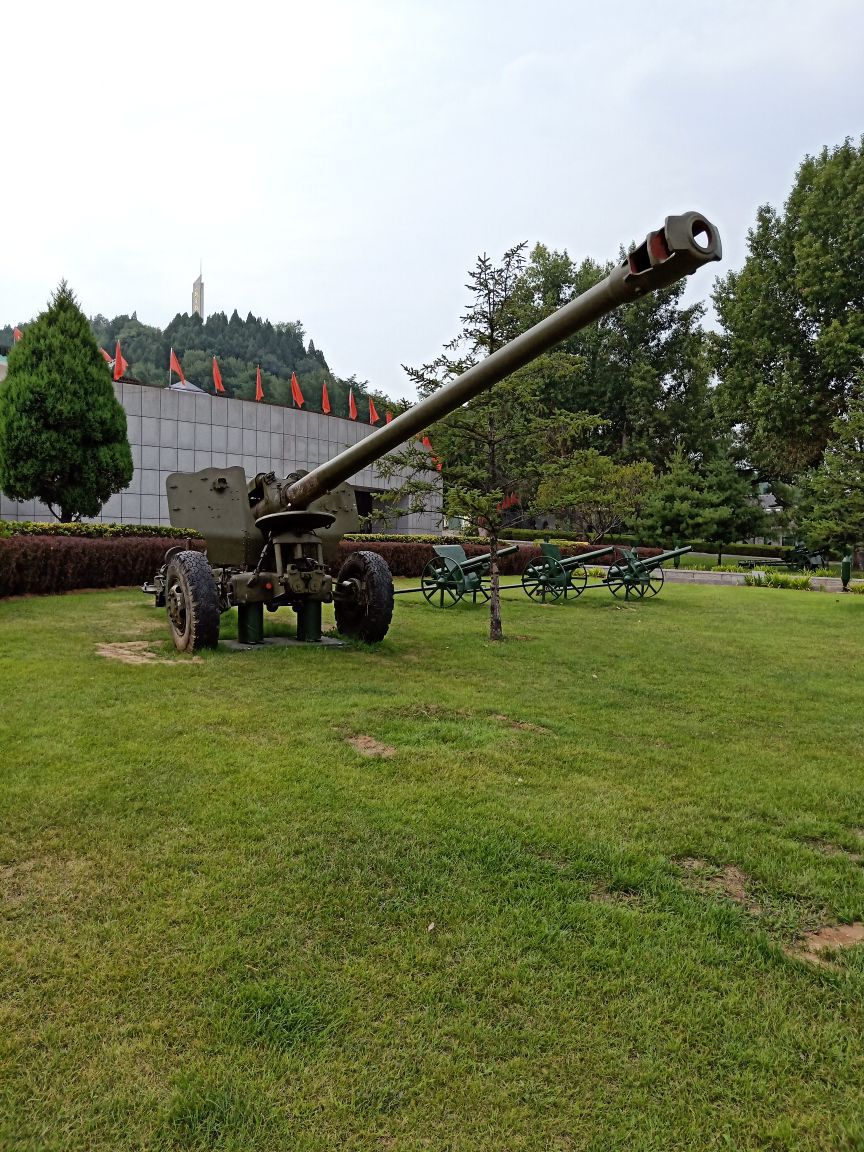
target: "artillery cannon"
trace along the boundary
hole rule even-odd
[[[622,559],[609,567],[603,584],[617,597],[628,599],[634,596],[642,598],[648,595],[655,595],[662,589],[665,579],[662,564],[691,551],[691,546],[669,550],[658,555],[641,559],[630,549],[621,549]]]
[[[540,546],[542,557],[527,566],[522,578],[522,586],[530,598],[537,600],[558,599],[572,594],[577,597],[587,588],[607,587],[615,597],[629,598],[635,596],[656,595],[663,586],[665,579],[662,564],[691,551],[689,546],[670,550],[655,556],[642,559],[632,550],[613,545],[565,559],[556,545],[544,541]],[[597,584],[589,584],[585,563],[615,551],[620,552],[620,559],[609,566],[605,577]]]
[[[426,600],[443,608],[456,604],[469,594],[474,604],[478,603],[478,595],[483,602],[488,601],[491,595],[488,582],[491,570],[491,552],[468,558],[462,545],[434,545],[433,549],[436,555],[424,567],[419,588],[398,589],[393,595],[421,592]],[[497,549],[496,557],[511,555],[518,551],[518,544]]]
[[[288,606],[297,613],[297,640],[315,642],[321,639],[322,604],[333,601],[337,628],[343,634],[374,644],[385,637],[392,617],[394,592],[390,570],[377,553],[356,551],[343,564],[334,581],[325,564],[334,561],[340,536],[359,527],[354,493],[347,479],[584,327],[624,303],[670,285],[722,256],[718,230],[697,212],[667,217],[663,227],[653,232],[600,282],[380,429],[313,470],[278,479],[274,473],[258,474],[248,483],[242,467],[210,468],[194,473],[171,473],[166,480],[171,525],[197,530],[207,540],[207,555],[181,548],[170,549],[158,574],[144,590],[154,594],[157,606],[166,606],[176,649],[192,652],[218,644],[220,615],[234,606],[238,607],[238,639],[254,644],[263,640],[263,610]]]
[[[540,543],[541,558],[527,565],[522,577],[522,587],[530,598],[544,602],[548,599],[556,600],[563,594],[566,600],[570,594],[578,597],[587,586],[588,574],[585,563],[615,551],[616,545],[611,545],[575,556],[564,558],[557,546],[548,542]]]

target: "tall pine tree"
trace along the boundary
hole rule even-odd
[[[62,280],[48,307],[10,351],[7,377],[0,387],[0,488],[12,499],[39,499],[63,522],[97,515],[105,501],[130,483],[134,467],[127,437],[125,412],[113,393],[112,381],[90,327],[66,282]]]

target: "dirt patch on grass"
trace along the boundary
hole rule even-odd
[[[388,715],[394,715],[414,719],[418,718],[440,720],[462,720],[474,718],[475,713],[468,709],[450,708],[439,705],[433,702],[419,702],[410,706],[387,709]]]
[[[30,900],[47,900],[68,899],[69,895],[79,888],[90,869],[90,861],[78,858],[62,859],[48,856],[34,858],[0,865],[0,906],[8,910],[16,908]]]
[[[392,746],[382,743],[368,735],[358,735],[347,738],[347,742],[363,756],[370,757],[390,758],[396,755],[397,749]]]
[[[761,915],[763,908],[749,895],[747,890],[749,879],[743,871],[733,865],[716,866],[703,859],[686,857],[677,862],[685,874],[685,881],[688,885],[705,894],[722,896],[741,906],[750,914]]]
[[[528,722],[515,720],[503,714],[496,714],[491,718],[497,721],[517,730],[534,732],[544,734],[550,734],[551,730],[542,726]]]
[[[832,952],[839,951],[864,944],[864,922],[858,921],[851,924],[825,926],[805,934],[803,939],[784,949],[785,953],[792,958],[804,960],[821,967],[835,968],[828,958]]]
[[[162,657],[152,650],[154,641],[138,640],[99,644],[96,649],[98,655],[104,658],[131,665],[156,664],[180,667],[187,663],[202,663],[201,657],[194,656],[189,660],[178,661]]]
[[[805,842],[808,847],[824,856],[832,858],[844,858],[853,863],[860,864],[864,861],[864,854],[849,850],[831,842],[816,838],[808,838]]]
[[[640,898],[638,892],[623,889],[619,890],[609,888],[604,882],[598,883],[589,895],[589,900],[593,903],[608,905],[621,905],[633,907],[640,903]]]

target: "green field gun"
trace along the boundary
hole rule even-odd
[[[802,571],[806,572],[829,566],[829,560],[827,554],[823,551],[812,550],[800,543],[793,546],[787,555],[781,558],[743,559],[735,558],[738,565],[743,568],[763,570],[769,568],[786,568],[789,572]]]
[[[588,573],[585,563],[608,555],[616,550],[616,545],[610,545],[572,557],[563,557],[557,545],[548,542],[540,543],[541,557],[527,565],[522,576],[521,586],[530,598],[544,603],[548,600],[556,600],[563,596],[566,600],[571,595],[577,597],[588,587]]]
[[[665,551],[653,557],[640,558],[631,549],[619,548],[621,559],[608,567],[606,576],[601,585],[609,588],[614,596],[626,599],[656,595],[664,587],[665,575],[662,565],[691,551],[691,546]]]
[[[490,597],[491,552],[468,558],[462,545],[437,545],[432,548],[437,555],[425,565],[421,578],[421,587],[397,590],[397,595],[421,592],[427,601],[442,608],[454,605],[469,595],[474,604],[488,601]],[[513,554],[519,551],[516,544],[497,549],[496,558]]]
[[[278,479],[273,471],[247,480],[242,467],[211,467],[195,473],[171,473],[166,480],[171,525],[198,531],[206,540],[207,553],[177,548],[168,551],[163,565],[145,591],[154,594],[157,606],[165,606],[175,647],[188,653],[217,646],[222,612],[238,608],[238,640],[247,643],[262,642],[264,611],[287,607],[297,614],[297,640],[316,643],[322,639],[322,605],[333,602],[338,632],[371,643],[382,641],[390,626],[394,600],[392,577],[384,559],[369,550],[351,553],[333,578],[327,568],[336,562],[340,535],[359,530],[355,493],[347,480],[567,338],[619,306],[677,282],[721,256],[719,232],[698,212],[670,217],[597,284],[381,428],[313,470]]]

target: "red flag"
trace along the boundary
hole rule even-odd
[[[21,340],[23,334],[21,330],[16,326],[13,330],[13,342],[17,342]]]
[[[113,358],[110,353],[105,350],[105,349],[100,347],[100,352],[104,360],[109,364],[113,363]]]
[[[117,341],[114,362],[114,370],[113,377],[115,381],[119,380],[125,373],[128,367],[127,361],[123,358],[119,341]]]
[[[170,350],[169,367],[169,380],[171,372],[177,373],[183,385],[187,383],[180,363],[172,347]]]
[[[213,358],[213,376],[214,386],[217,393],[224,393],[224,389],[222,381],[221,374],[215,355]]]
[[[256,372],[256,387],[255,400],[260,401],[264,398],[264,394],[261,379],[261,374],[260,365],[258,365]]]
[[[391,422],[393,418],[391,410],[387,410],[385,416],[385,421],[388,425]]]
[[[322,410],[324,414],[330,414],[331,408],[327,386],[325,380],[322,390]]]
[[[353,420],[357,420],[357,409],[353,393],[353,389],[349,389],[349,418]]]
[[[304,399],[297,380],[295,372],[292,371],[291,382],[291,392],[293,401],[297,407],[302,407],[304,403]]]
[[[428,436],[424,436],[421,441],[422,445],[430,452],[430,460],[439,472],[442,471],[442,464],[439,458],[435,456],[432,447],[431,442]]]
[[[378,414],[371,396],[369,398],[369,422],[373,425],[380,420],[380,416]]]

